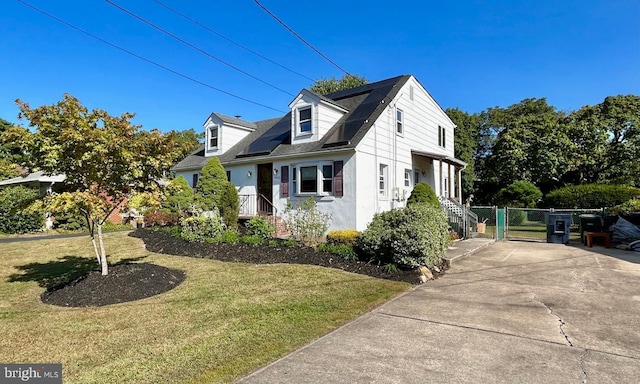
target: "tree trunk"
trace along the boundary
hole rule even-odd
[[[85,213],[85,217],[89,231],[90,237],[94,250],[95,255],[99,266],[100,264],[101,266],[101,259],[100,255],[95,238],[95,230],[94,223],[90,220],[89,216]]]
[[[103,276],[108,275],[108,268],[107,257],[104,245],[102,233],[102,226],[101,224],[97,224],[98,236],[98,238],[100,246],[100,250],[101,256],[100,254],[102,274]]]

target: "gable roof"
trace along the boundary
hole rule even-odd
[[[205,122],[209,120],[211,117],[215,116],[217,117],[224,123],[235,125],[252,129],[256,129],[256,124],[254,123],[243,120],[238,117],[233,117],[218,113],[214,112],[210,114],[210,115]]]
[[[257,161],[267,161],[271,158],[319,153],[332,150],[355,148],[382,113],[389,103],[398,93],[400,89],[411,77],[411,75],[404,75],[321,96],[321,100],[337,105],[347,111],[324,136],[317,141],[292,145],[290,136],[291,126],[291,112],[280,118],[259,121],[255,123],[255,130],[219,157],[220,161],[224,164],[231,164],[237,162],[245,162],[249,157]],[[175,171],[197,169],[202,167],[210,159],[205,156],[204,145],[172,168]]]
[[[65,174],[53,175],[47,175],[42,171],[38,171],[22,177],[18,177],[6,180],[0,181],[0,186],[14,185],[27,184],[32,182],[47,183],[63,182],[66,178]]]

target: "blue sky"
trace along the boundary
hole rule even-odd
[[[607,95],[640,94],[640,0],[478,1],[366,1],[332,0],[298,2],[262,0],[263,4],[319,50],[348,71],[375,81],[402,74],[414,74],[444,108],[455,107],[474,113],[493,106],[507,106],[529,97],[546,97],[551,105],[566,111],[601,102]],[[65,92],[74,95],[88,108],[101,108],[116,116],[124,111],[137,113],[134,122],[148,129],[175,130],[198,129],[213,111],[254,121],[278,116],[282,113],[242,101],[202,86],[129,55],[32,10],[16,0],[6,0],[0,15],[0,117],[18,123],[15,99],[20,98],[34,107],[59,101]],[[167,10],[153,0],[112,0],[116,3],[209,53],[280,89],[275,89],[228,67],[150,27],[104,1],[24,0],[28,3],[112,43],[197,80],[284,112],[294,95],[320,77],[341,77],[343,73],[295,38],[251,0],[219,1],[161,1],[238,43],[305,76],[295,74],[258,57]]]

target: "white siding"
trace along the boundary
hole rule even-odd
[[[251,129],[242,127],[232,126],[222,123],[224,122],[215,116],[211,116],[204,125],[205,129],[205,156],[209,157],[221,155],[232,147],[245,137],[251,132]],[[217,125],[218,129],[218,148],[210,148],[210,135],[211,133],[210,128]]]

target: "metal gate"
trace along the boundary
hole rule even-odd
[[[520,208],[506,207],[506,238],[509,239],[533,240],[546,241],[547,235],[547,229],[546,214],[550,212],[571,214],[572,219],[570,229],[570,240],[580,241],[580,215],[590,213],[601,213],[603,209],[546,209]]]

